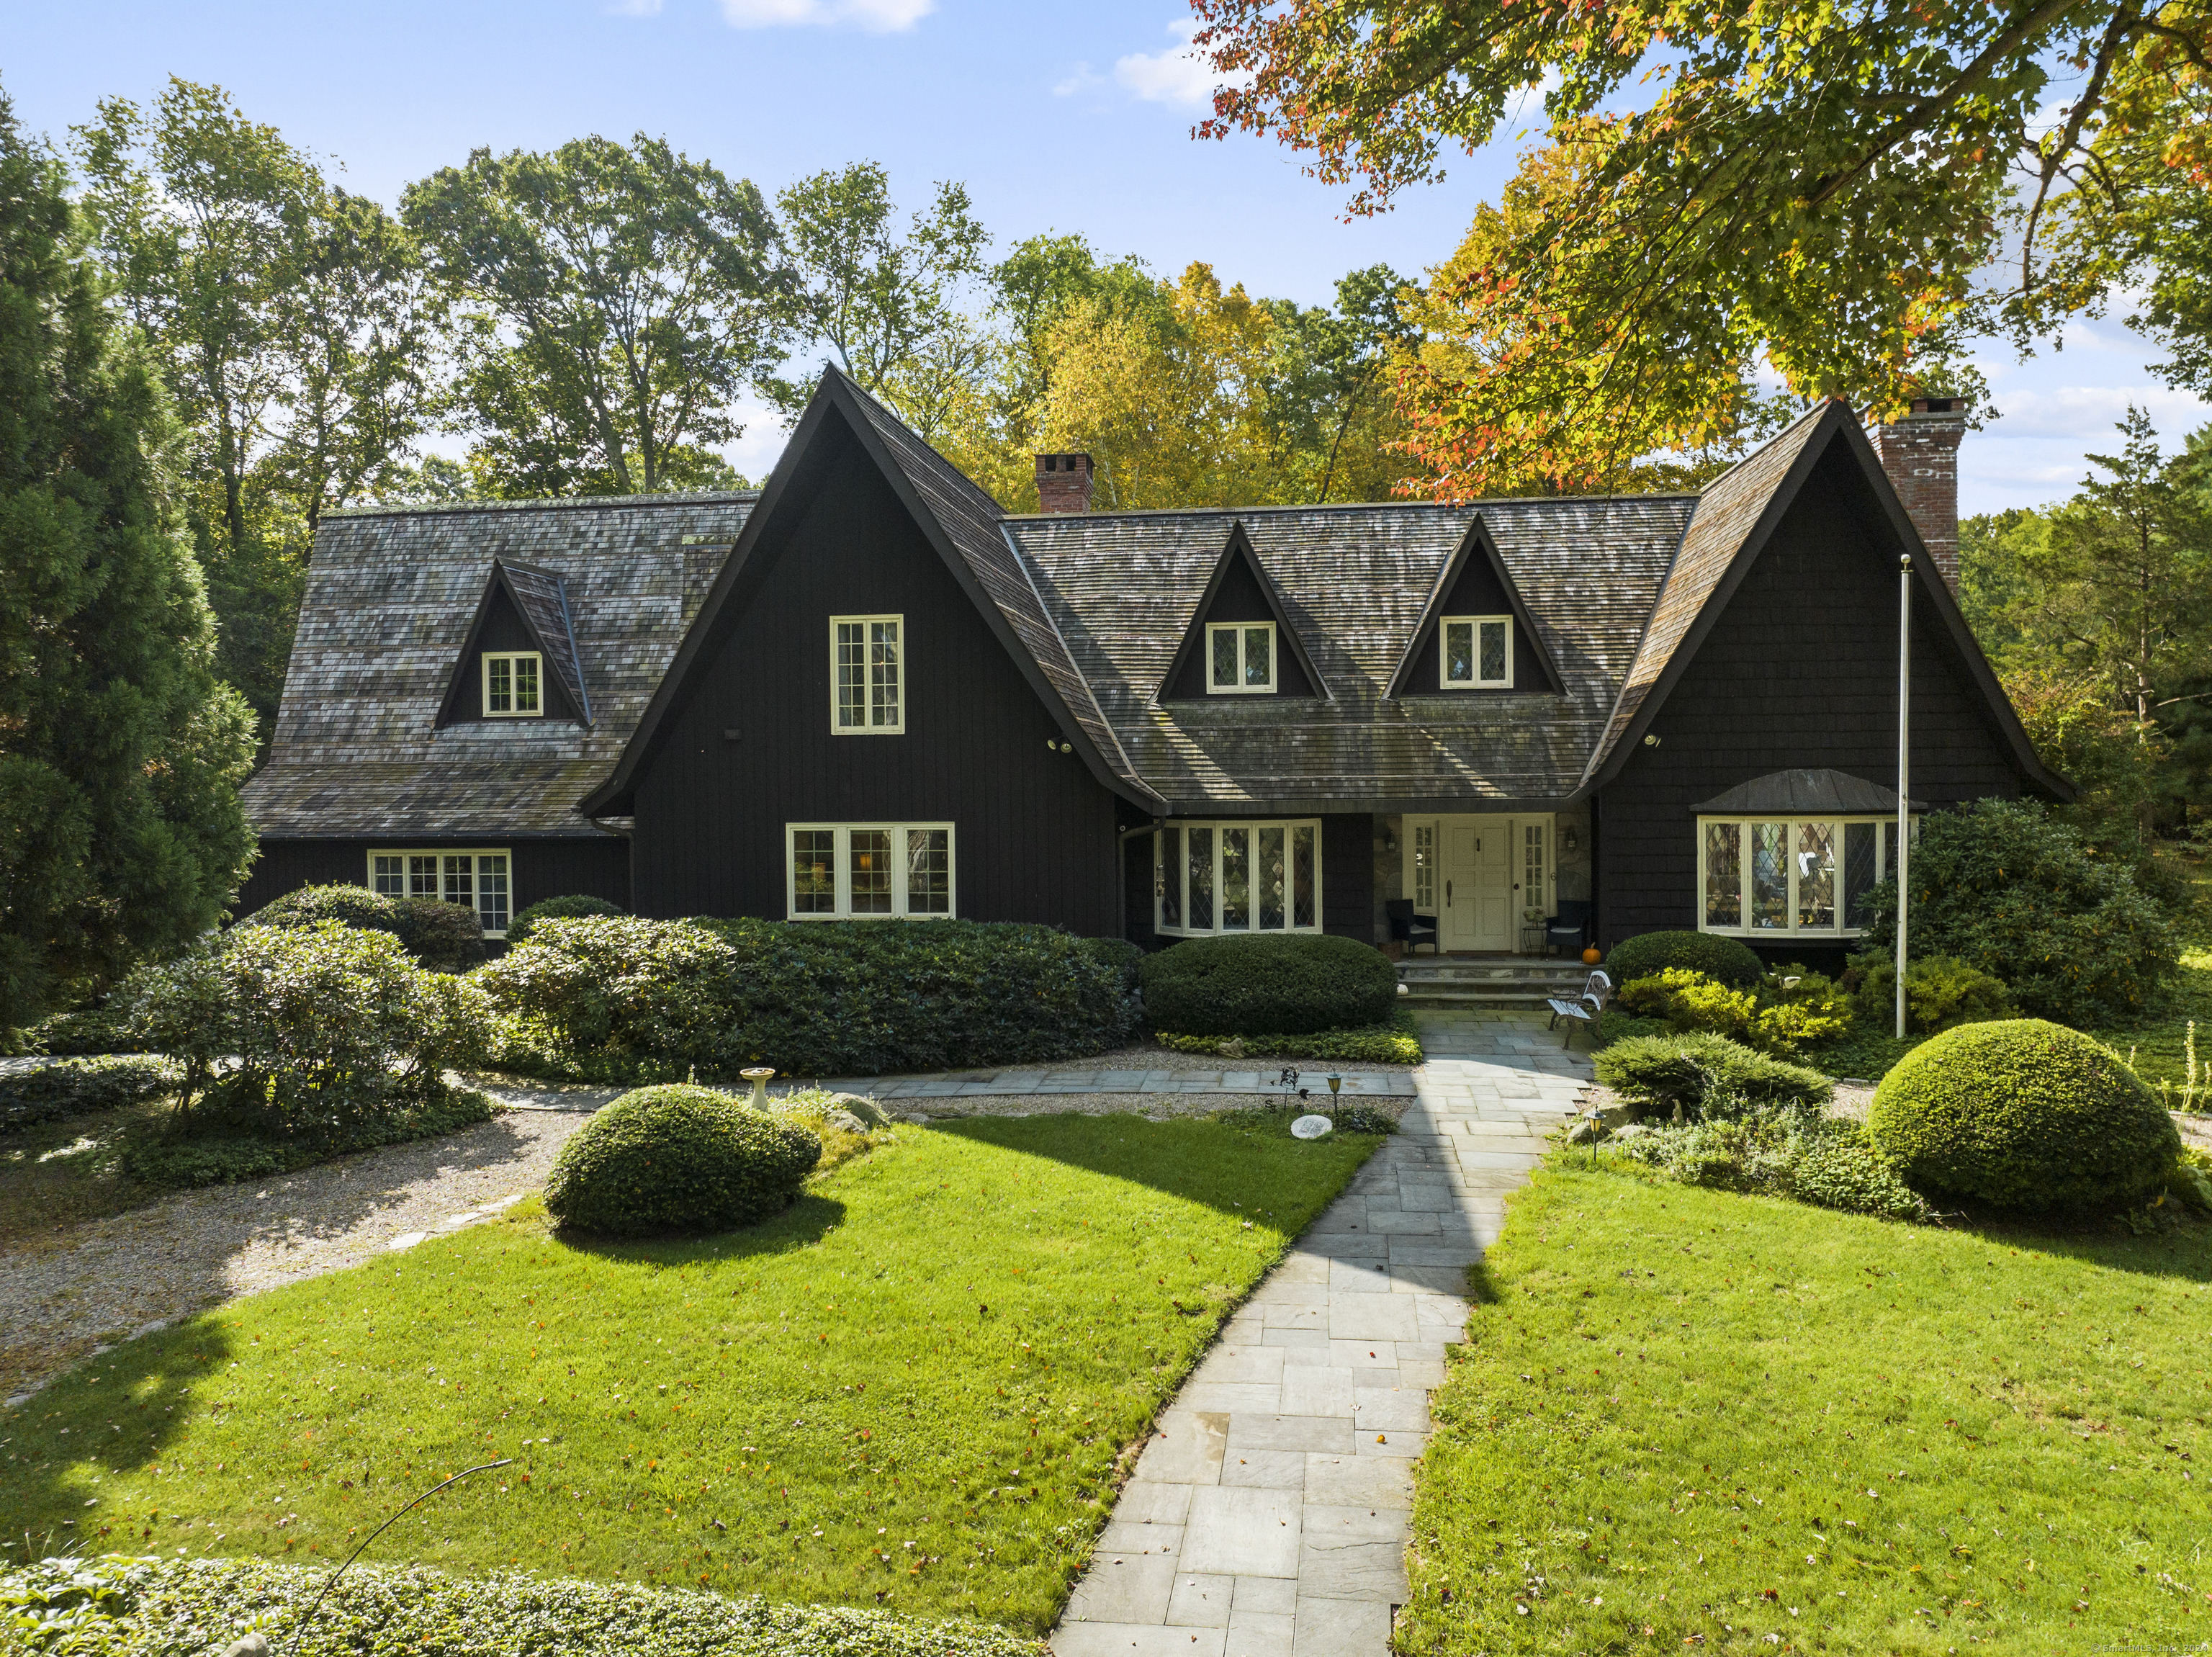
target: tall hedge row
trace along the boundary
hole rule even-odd
[[[730,1075],[755,1064],[809,1077],[1054,1060],[1101,1051],[1129,1037],[1139,1013],[1121,950],[1042,926],[956,921],[793,923],[748,919],[672,921],[589,917],[541,920],[524,942],[476,974],[505,1022],[505,1063],[602,1080],[653,1081]]]

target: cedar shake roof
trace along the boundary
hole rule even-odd
[[[1137,771],[1177,812],[1419,808],[1414,802],[1560,800],[1571,794],[1610,714],[1696,498],[1655,495],[1611,498],[1507,500],[1460,505],[1382,503],[1325,508],[1052,515],[1008,520],[1007,533],[1035,570],[1048,606]],[[1480,517],[1566,691],[1386,696],[1443,570]],[[1153,701],[1233,526],[1241,525],[1332,698],[1246,696]]]
[[[593,837],[602,832],[573,808],[611,770],[756,498],[752,494],[704,493],[331,511],[321,519],[269,761],[244,789],[249,819],[265,838]],[[592,721],[466,721],[434,728],[455,663],[499,558],[519,601],[556,659],[552,669]]]

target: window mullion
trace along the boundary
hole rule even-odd
[[[890,827],[891,889],[892,911],[895,917],[904,917],[908,914],[908,880],[909,850],[907,838],[908,830],[904,825],[895,825]]]

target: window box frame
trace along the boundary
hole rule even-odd
[[[1176,819],[1164,821],[1152,832],[1153,873],[1152,918],[1156,935],[1168,937],[1257,936],[1321,934],[1325,929],[1323,841],[1320,818],[1291,819]],[[1259,924],[1261,911],[1257,892],[1261,834],[1268,830],[1282,832],[1285,862],[1282,926],[1268,927]],[[1189,926],[1188,833],[1194,828],[1212,834],[1210,927]],[[1227,846],[1224,831],[1245,830],[1246,926],[1222,926]],[[1312,922],[1297,924],[1295,860],[1297,831],[1312,832]],[[1176,922],[1170,924],[1165,917],[1167,870],[1164,853],[1171,831],[1176,850]]]
[[[830,722],[832,734],[842,737],[904,734],[910,689],[907,634],[902,613],[836,614],[829,618],[829,653]],[[862,629],[862,709],[866,722],[850,726],[842,722],[839,628],[855,624]],[[869,630],[885,623],[896,628],[894,673],[896,683],[896,719],[878,723],[872,718],[877,709],[875,665],[867,655],[876,643]]]
[[[1749,941],[1847,941],[1863,936],[1865,927],[1847,925],[1849,898],[1845,886],[1848,828],[1856,825],[1875,828],[1872,886],[1887,879],[1897,819],[1895,813],[1699,813],[1695,819],[1695,901],[1698,931]],[[1744,924],[1753,914],[1753,860],[1750,851],[1753,825],[1784,824],[1784,862],[1788,872],[1784,909],[1790,923],[1787,927],[1760,927]],[[1802,825],[1825,825],[1832,830],[1832,883],[1830,905],[1837,923],[1828,927],[1801,927]],[[1732,825],[1735,828],[1738,888],[1736,926],[1717,924],[1709,922],[1707,899],[1709,826]],[[1921,819],[1916,813],[1908,819],[1908,835],[1917,840]]]
[[[545,678],[542,652],[530,650],[482,651],[479,661],[480,700],[484,719],[526,719],[544,717]],[[515,707],[498,710],[492,706],[492,665],[495,661],[509,663],[509,701],[516,700],[514,665],[526,661],[532,663],[535,705],[526,710]]]
[[[1440,691],[1510,690],[1515,683],[1514,618],[1509,613],[1488,615],[1447,615],[1439,618],[1437,637],[1438,652],[1438,679]],[[1504,639],[1503,677],[1490,680],[1480,677],[1482,626],[1492,624],[1503,626]],[[1448,630],[1455,625],[1468,625],[1473,629],[1470,657],[1475,676],[1466,680],[1449,678],[1450,655]]]
[[[1279,692],[1279,680],[1280,644],[1276,622],[1267,619],[1237,622],[1208,622],[1205,626],[1204,668],[1206,684],[1208,695],[1271,695]],[[1237,683],[1228,685],[1216,684],[1213,674],[1215,635],[1227,631],[1237,635]],[[1262,684],[1248,683],[1249,665],[1245,650],[1249,633],[1264,630],[1267,639],[1267,680]]]
[[[448,873],[445,866],[446,858],[470,858],[471,902],[487,940],[505,940],[508,926],[489,926],[483,899],[477,860],[495,856],[503,860],[504,868],[493,872],[505,882],[505,914],[510,924],[514,912],[514,859],[508,847],[447,847],[371,846],[367,854],[367,885],[371,892],[399,897],[428,897],[452,902],[444,897]],[[426,893],[414,890],[418,874],[411,866],[413,859],[436,859],[434,878],[437,890]],[[386,878],[376,867],[381,857],[402,860],[397,876],[404,889],[397,892],[387,891],[381,882]]]
[[[957,825],[952,820],[848,821],[790,820],[785,825],[787,918],[792,921],[901,920],[918,922],[955,918],[958,916]],[[854,832],[889,832],[893,837],[891,910],[853,912],[851,835]],[[908,832],[943,831],[946,838],[946,906],[944,911],[911,911],[908,906],[908,857],[901,853]],[[801,911],[798,905],[798,868],[795,843],[798,833],[829,832],[836,835],[834,907],[830,911]]]

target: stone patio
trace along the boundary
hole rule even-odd
[[[1404,1602],[1413,1465],[1427,1444],[1429,1393],[1443,1381],[1445,1347],[1462,1338],[1467,1268],[1498,1234],[1506,1194],[1526,1180],[1552,1133],[1570,1119],[1589,1067],[1532,1016],[1436,1012],[1419,1015],[1428,1062],[1411,1073],[1416,1097],[1400,1128],[1257,1291],[1157,1424],[1050,1644],[1058,1657],[1384,1657],[1395,1606]]]

